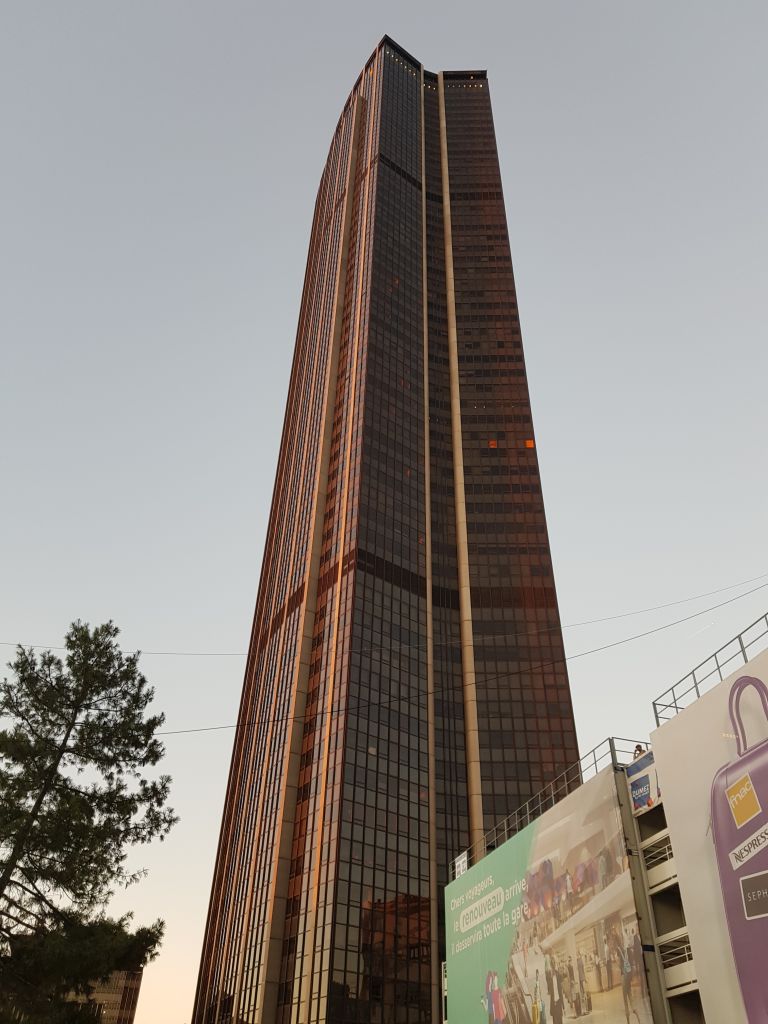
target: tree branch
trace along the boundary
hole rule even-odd
[[[19,871],[29,883],[29,886],[23,884],[16,879],[12,879],[12,884],[17,886],[33,898],[39,899],[54,914],[62,919],[66,918],[64,912],[56,905],[49,900],[46,895],[42,892],[38,888],[23,869],[19,868]]]
[[[5,928],[2,923],[2,918],[7,918],[15,922],[21,927],[35,934],[39,934],[40,929],[31,925],[27,922],[21,920],[7,910],[2,910],[0,913],[0,930],[9,936],[13,937],[16,933]]]
[[[39,816],[42,805],[52,786],[62,759],[66,751],[70,736],[76,720],[76,716],[68,726],[36,799],[34,804],[29,812],[25,823],[15,837],[13,846],[0,877],[0,898],[4,895],[17,864],[22,855],[24,845],[30,834],[33,826]]]
[[[31,723],[28,717],[20,710],[19,703],[11,696],[10,691],[6,691],[5,698],[6,703],[14,715],[21,719],[27,727],[29,731],[36,740],[40,741],[49,739],[47,737],[43,737]]]
[[[45,918],[37,912],[26,907],[13,899],[7,894],[2,898],[19,912],[31,917],[40,922],[45,923]],[[6,911],[0,910],[0,914]]]

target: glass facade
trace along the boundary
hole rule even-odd
[[[439,1021],[439,963],[444,958],[439,891],[448,878],[448,863],[482,830],[507,814],[578,757],[541,493],[488,86],[484,72],[432,74],[386,37],[362,71],[339,120],[318,193],[273,501],[218,852],[193,1018],[194,1024],[341,1024],[347,1022],[410,1024]]]
[[[83,1010],[82,1021],[97,1021],[101,1024],[134,1024],[143,974],[142,970],[137,971],[115,971],[107,979],[94,983],[90,995],[91,1006],[95,1005],[95,1012]],[[72,996],[72,1002],[86,1004],[86,996]]]

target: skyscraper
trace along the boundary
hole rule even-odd
[[[321,179],[316,205],[274,493],[219,845],[194,1012],[194,1024],[334,1024],[351,1021],[404,1023],[439,1021],[440,893],[451,859],[578,758],[541,490],[487,77],[484,71],[432,73],[385,36],[359,76],[340,117]]]

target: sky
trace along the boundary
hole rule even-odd
[[[483,66],[489,74],[548,520],[581,750],[587,752],[609,734],[645,740],[653,726],[651,700],[768,609],[766,344],[768,135],[766,124],[768,6],[751,2],[584,0],[361,4],[167,0],[8,0],[0,6],[0,488],[0,642],[58,645],[72,619],[117,622],[125,648],[156,652],[214,652],[214,656],[144,654],[142,662],[169,730],[233,724],[236,715],[266,528],[316,188],[338,115],[362,65],[385,32],[434,70]],[[233,733],[223,730],[167,736],[164,767],[173,777],[172,803],[182,819],[166,842],[137,851],[130,863],[148,867],[148,878],[115,898],[113,911],[134,910],[136,924],[162,917],[168,926],[161,955],[145,972],[137,1024],[187,1024],[191,1010]],[[580,658],[583,652],[696,615],[649,636]],[[680,601],[672,607],[587,626],[572,624]]]

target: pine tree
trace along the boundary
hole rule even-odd
[[[170,777],[146,774],[161,760],[165,749],[155,735],[165,716],[147,714],[154,692],[138,669],[138,653],[124,655],[116,642],[119,631],[112,621],[92,629],[78,621],[67,632],[65,661],[48,651],[37,656],[33,650],[18,647],[10,676],[0,687],[0,993],[13,993],[14,1007],[29,993],[23,1020],[65,1020],[72,1009],[57,1003],[68,991],[88,992],[88,984],[121,967],[135,969],[155,953],[162,934],[162,922],[131,934],[127,917],[113,922],[104,911],[114,890],[137,880],[143,873],[127,871],[126,856],[130,847],[164,837],[177,819],[167,805]],[[38,1017],[32,1005],[41,1002],[49,1008]]]

